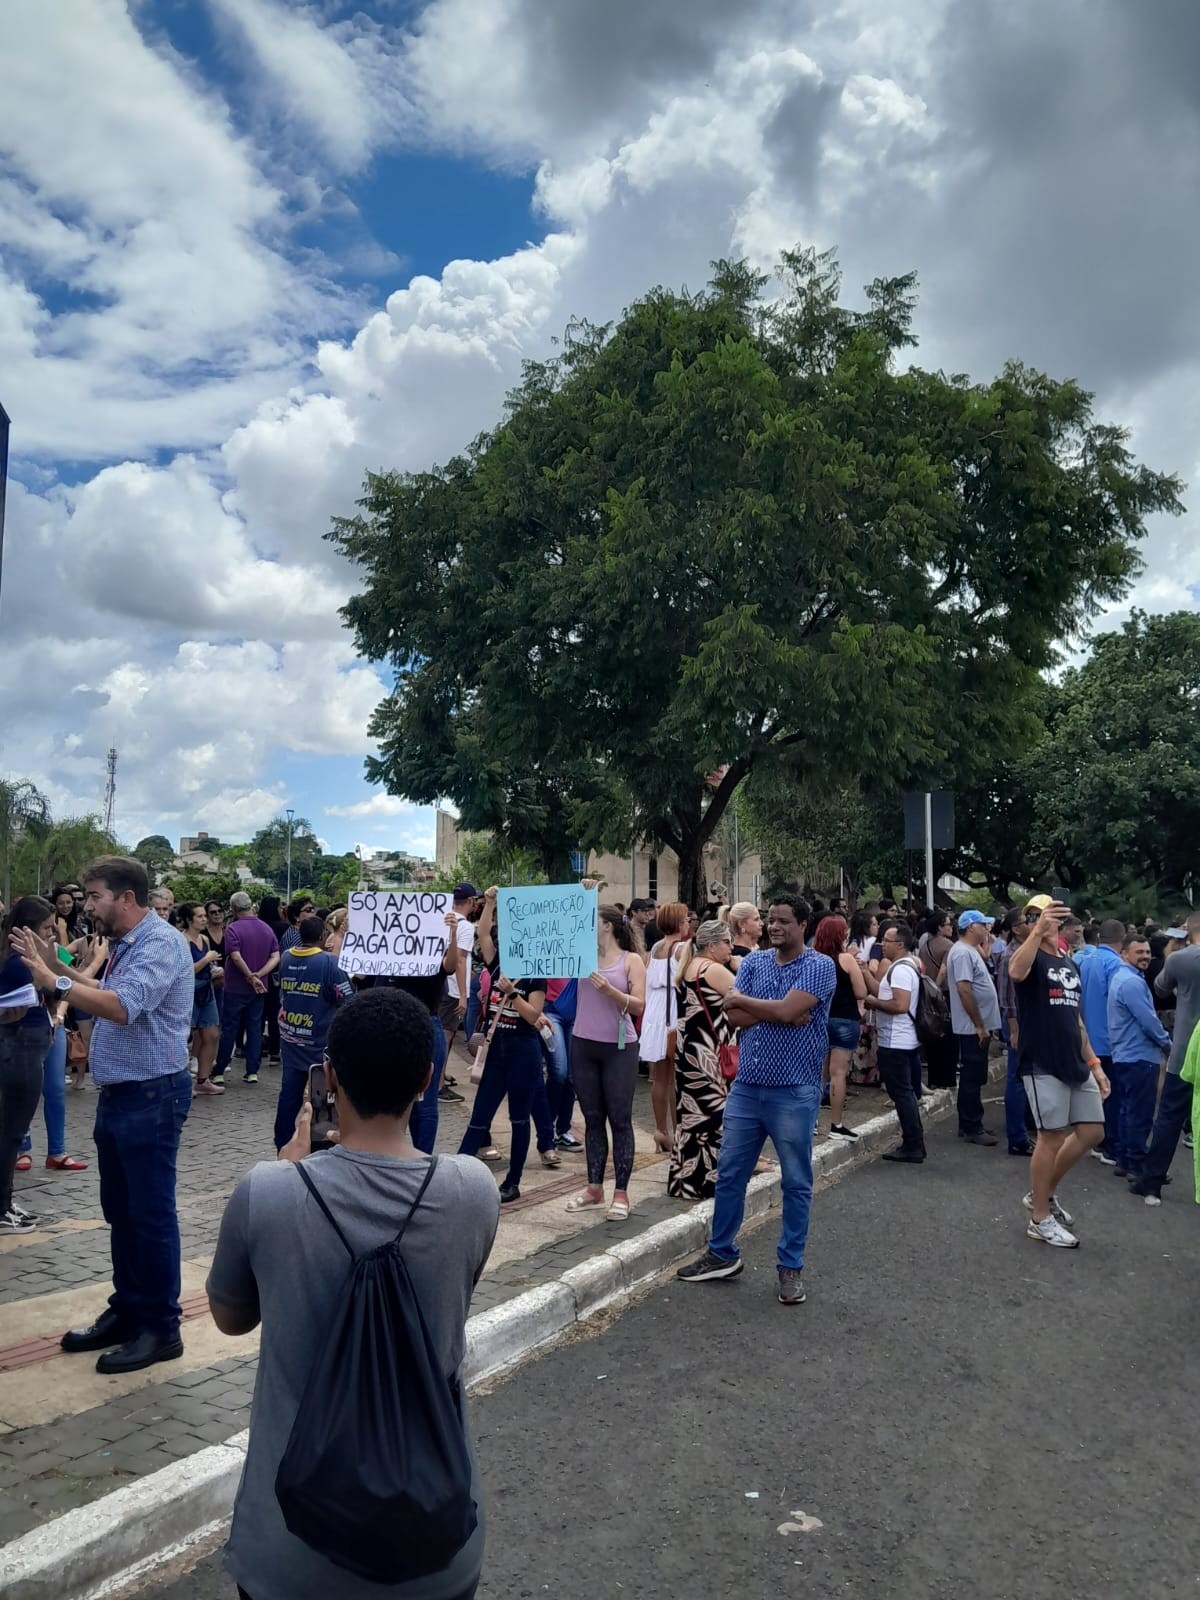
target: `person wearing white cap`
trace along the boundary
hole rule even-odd
[[[976,909],[967,909],[958,917],[959,938],[947,954],[946,967],[952,1026],[958,1046],[960,1064],[957,1103],[959,1137],[975,1145],[995,1146],[999,1140],[984,1127],[982,1092],[988,1076],[988,1052],[992,1031],[1000,1029],[1000,1010],[995,986],[984,959],[990,942],[991,919]]]

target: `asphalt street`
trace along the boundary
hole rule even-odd
[[[555,1349],[474,1403],[473,1416],[489,1497],[489,1556],[478,1599],[632,1600],[654,1596],[887,1596],[894,1600],[1070,1600],[1073,1596],[1174,1597],[1200,1591],[1200,1522],[1196,1514],[1196,1467],[1200,1454],[1200,1360],[1197,1336],[1200,1221],[1183,1152],[1162,1208],[1146,1208],[1092,1159],[1067,1180],[1061,1199],[1076,1216],[1081,1249],[1058,1251],[1025,1238],[1027,1163],[956,1140],[953,1119],[934,1130],[923,1169],[871,1163],[816,1198],[803,1307],[784,1308],[775,1301],[774,1217],[748,1236],[741,1279],[696,1287],[665,1279],[601,1333]],[[147,1592],[162,1600],[215,1600],[233,1593],[213,1555],[187,1576]]]

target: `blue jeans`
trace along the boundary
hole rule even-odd
[[[468,1000],[464,1018],[464,1036],[469,1040],[478,1028],[480,1013],[482,1006],[480,991],[481,970],[475,966],[469,985]]]
[[[426,1154],[433,1154],[439,1122],[438,1093],[447,1056],[447,1047],[444,1029],[436,1018],[431,1017],[432,1053],[432,1074],[429,1086],[413,1105],[409,1123],[410,1136],[416,1148]]]
[[[554,1043],[552,1047],[543,1045],[547,1063],[546,1092],[555,1135],[561,1137],[570,1131],[575,1101],[575,1093],[570,1071],[570,1049],[574,1023],[547,1013],[546,1018],[554,1032]]]
[[[274,1130],[274,1142],[277,1151],[290,1141],[294,1134],[296,1120],[302,1105],[309,1074],[309,1066],[296,1060],[286,1044],[281,1044],[281,1062],[280,1085]]]
[[[1026,1119],[1027,1100],[1023,1083],[1017,1073],[1018,1052],[1009,1045],[1007,1052],[1007,1068],[1004,1101],[1007,1143],[1011,1151],[1029,1143]]]
[[[1138,1178],[1143,1175],[1149,1138],[1154,1118],[1154,1109],[1158,1080],[1158,1064],[1151,1061],[1113,1062],[1113,1091],[1109,1099],[1117,1099],[1117,1148],[1113,1153],[1119,1167]]]
[[[261,1060],[263,1010],[266,996],[250,994],[225,993],[221,1019],[221,1035],[214,1071],[223,1075],[231,1062],[240,1025],[244,1018],[246,1033],[246,1075],[258,1073]]]
[[[959,1079],[957,1101],[959,1131],[964,1134],[975,1134],[984,1132],[982,1091],[988,1077],[988,1048],[972,1033],[957,1035],[959,1054]]]
[[[43,1063],[42,1099],[43,1113],[47,1136],[47,1155],[53,1157],[66,1155],[65,1135],[66,1129],[65,1081],[67,1049],[67,1033],[65,1027],[54,1028],[52,1040]],[[21,1153],[28,1153],[32,1147],[31,1133],[26,1132],[21,1144]]]
[[[1112,1056],[1100,1056],[1099,1061],[1102,1071],[1112,1087],[1112,1092],[1104,1103],[1104,1137],[1098,1145],[1104,1155],[1109,1155],[1116,1160],[1120,1143],[1120,1127],[1117,1122],[1120,1117],[1120,1097],[1117,1093],[1117,1070],[1112,1063]]]
[[[94,1132],[99,1164],[101,1207],[110,1228],[113,1292],[108,1304],[129,1332],[148,1331],[163,1341],[178,1337],[180,1314],[181,1249],[176,1208],[176,1161],[182,1128],[191,1106],[191,1078],[186,1070],[142,1082],[107,1085],[100,1090]]]
[[[491,1123],[506,1095],[511,1126],[510,1161],[505,1184],[519,1184],[530,1143],[530,1120],[537,1083],[542,1082],[541,1047],[537,1036],[505,1032],[492,1039],[489,1045],[482,1078],[478,1086],[469,1124],[459,1148],[459,1154],[473,1155],[490,1140]]]
[[[785,1086],[749,1085],[738,1077],[732,1084],[725,1104],[710,1247],[713,1254],[725,1260],[738,1259],[736,1239],[743,1220],[747,1185],[768,1136],[772,1141],[781,1164],[782,1224],[777,1263],[780,1268],[802,1270],[813,1194],[812,1150],[821,1097],[820,1083]]]

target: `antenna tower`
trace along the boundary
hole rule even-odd
[[[107,778],[105,795],[103,829],[110,837],[114,837],[114,825],[116,778],[118,755],[116,748],[110,748],[107,754]]]

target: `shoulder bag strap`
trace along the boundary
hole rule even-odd
[[[708,967],[713,963],[709,961],[698,971],[695,982],[696,992],[715,1039],[717,1038],[717,1028],[704,996],[702,985],[703,976]]]
[[[439,1161],[439,1157],[435,1156],[430,1161],[429,1165],[416,1197],[396,1236],[393,1241],[393,1245],[399,1245],[410,1222],[413,1215],[419,1206],[428,1188]]]
[[[307,1188],[346,1249],[352,1260],[356,1259],[355,1253],[310,1176],[304,1167],[303,1163],[294,1163],[295,1170]]]

